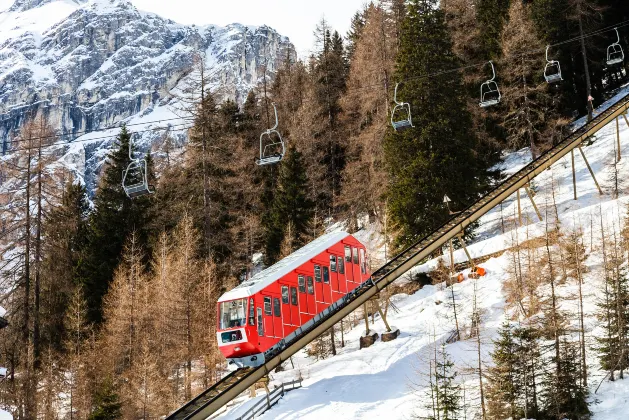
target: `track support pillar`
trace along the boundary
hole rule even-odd
[[[595,175],[588,161],[584,152],[581,147],[580,145],[578,148],[581,155],[584,160],[585,163],[587,168],[591,175],[598,190],[600,195],[603,195],[603,192],[599,184],[596,179]],[[576,185],[575,187],[575,197],[576,195]]]
[[[617,158],[616,162],[618,163],[621,159],[621,149],[620,136],[619,121],[620,117],[617,117],[616,120],[617,148]]]
[[[520,191],[518,188],[517,194],[517,198],[518,216],[519,226],[523,226],[522,216],[521,203],[521,196]]]
[[[574,150],[570,150],[571,156],[572,174],[573,186],[574,198],[575,202],[578,199],[577,194],[576,182],[576,178],[575,163]]]
[[[529,186],[528,185],[524,187],[527,194],[535,211],[538,218],[540,222],[544,220],[534,200],[534,198]]]

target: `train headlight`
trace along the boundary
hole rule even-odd
[[[242,350],[239,348],[241,347],[237,347],[233,350],[238,351]]]

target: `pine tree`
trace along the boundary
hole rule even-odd
[[[513,1],[509,10],[509,20],[502,35],[502,51],[508,62],[501,74],[501,86],[504,98],[503,105],[503,119],[502,124],[506,131],[508,147],[516,149],[526,146],[530,147],[533,158],[562,139],[563,127],[566,123],[556,109],[557,105],[556,95],[550,91],[556,86],[547,84],[541,71],[545,65],[544,56],[539,54],[522,55],[521,51],[543,50],[544,44],[536,35],[535,27],[530,18],[530,6],[518,1]]]
[[[314,204],[307,195],[308,187],[308,180],[304,171],[302,155],[294,147],[290,147],[281,165],[272,207],[273,215],[269,225],[265,226],[266,240],[265,256],[268,264],[275,262],[279,256],[282,242],[287,233],[286,229],[289,225],[293,228],[291,234],[294,238],[292,246],[293,250],[299,248],[311,240],[308,236],[310,222],[313,216]]]
[[[454,369],[454,364],[451,360],[443,344],[441,348],[439,356],[436,361],[435,370],[435,392],[437,403],[437,410],[439,414],[438,418],[442,420],[457,420],[460,409],[460,402],[461,398],[460,391],[460,387],[456,382],[457,373]]]
[[[94,398],[94,407],[87,420],[115,420],[122,419],[122,403],[111,379],[106,378],[102,382],[96,392]]]
[[[50,344],[57,349],[61,349],[62,341],[65,335],[64,318],[58,314],[64,313],[68,305],[72,301],[76,288],[80,284],[79,269],[85,255],[85,250],[88,238],[88,228],[87,221],[89,213],[89,204],[85,187],[77,183],[67,183],[60,205],[51,209],[45,218],[43,251],[44,257],[42,263],[43,279],[41,287],[42,299],[42,343]]]
[[[468,112],[460,77],[455,71],[429,78],[420,78],[416,76],[434,73],[436,69],[442,72],[457,68],[460,63],[452,52],[452,45],[444,19],[444,12],[437,8],[435,0],[412,0],[409,4],[408,13],[404,24],[397,64],[397,79],[409,79],[399,92],[400,97],[411,104],[415,128],[398,133],[390,131],[385,140],[385,159],[390,183],[388,198],[392,221],[400,232],[397,242],[399,246],[411,244],[442,224],[449,217],[441,202],[445,193],[462,208],[472,202],[485,187],[486,175],[473,151],[476,141],[472,129],[472,121]]]
[[[152,203],[152,199],[149,195],[132,200],[127,197],[122,187],[122,174],[129,164],[129,150],[131,139],[131,134],[124,126],[115,141],[116,149],[109,154],[99,187],[94,198],[94,210],[89,219],[89,232],[84,261],[79,269],[89,308],[90,319],[99,323],[102,319],[102,300],[106,293],[113,278],[114,272],[120,261],[124,244],[131,232],[135,232],[136,240],[145,247],[148,247],[148,239],[150,235],[148,224]]]
[[[517,403],[521,395],[522,389],[517,381],[516,371],[518,368],[520,356],[516,352],[517,343],[513,334],[513,328],[509,322],[505,321],[499,332],[499,338],[494,341],[494,350],[491,354],[494,365],[488,371],[487,399],[488,401],[488,414],[490,418],[517,418],[519,410]]]
[[[539,379],[542,373],[542,364],[541,353],[539,345],[539,332],[534,326],[528,325],[516,328],[513,332],[513,336],[516,343],[515,353],[518,357],[519,364],[514,369],[515,380],[518,385],[519,404],[523,418],[537,418],[540,412],[539,395]]]
[[[342,106],[345,111],[344,122],[349,135],[347,150],[347,163],[343,173],[344,182],[341,203],[351,224],[355,225],[359,215],[364,214],[381,218],[383,214],[387,178],[383,158],[383,139],[389,124],[390,110],[390,94],[392,89],[396,50],[398,45],[393,11],[371,4],[363,13],[365,23],[351,60],[348,81],[348,93],[342,97]],[[365,89],[366,85],[374,88]]]
[[[66,338],[64,344],[64,348],[67,353],[67,362],[66,387],[65,392],[67,396],[67,409],[70,414],[71,418],[85,418],[88,411],[89,396],[88,390],[90,381],[88,377],[86,364],[89,363],[85,349],[86,343],[92,331],[87,316],[87,307],[81,286],[79,285],[71,296],[64,320],[64,324],[66,333]]]
[[[495,59],[500,56],[501,52],[500,45],[500,36],[503,27],[507,19],[510,0],[479,0],[477,6],[477,11],[476,18],[480,32],[480,41],[482,56],[485,59]]]
[[[544,378],[544,391],[541,397],[544,402],[544,410],[547,416],[558,419],[569,418],[582,418],[590,414],[587,402],[588,393],[587,388],[581,385],[581,376],[582,378],[581,366],[578,355],[579,351],[577,345],[568,342],[564,336],[560,345],[559,360],[554,355],[551,360],[553,366],[561,366],[561,369],[548,369]]]

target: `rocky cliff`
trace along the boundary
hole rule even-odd
[[[294,57],[294,48],[288,39],[267,26],[256,27],[234,24],[226,26],[185,26],[153,14],[140,11],[127,0],[0,0],[0,11],[3,4],[10,4],[0,15],[0,156],[11,152],[11,137],[18,133],[26,117],[44,115],[68,144],[61,154],[65,163],[76,170],[79,176],[91,181],[100,164],[117,129],[86,135],[82,133],[125,123],[135,125],[134,130],[138,131],[165,126],[171,126],[170,135],[185,141],[185,115],[182,111],[181,95],[198,77],[199,62],[204,62],[209,86],[222,99],[230,98],[242,103],[250,89],[258,84],[266,74],[271,79],[279,64],[288,57]],[[142,134],[136,141],[145,150],[165,135],[162,130]],[[161,123],[143,124],[157,120],[165,121]]]

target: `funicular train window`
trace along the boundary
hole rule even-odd
[[[250,298],[249,303],[249,325],[254,326],[255,324],[255,318],[254,299],[252,298]]]
[[[338,271],[340,274],[344,274],[345,272],[345,270],[344,261],[342,257],[338,257]]]
[[[306,293],[306,287],[305,278],[303,275],[299,275],[298,278],[299,293]]]
[[[314,289],[313,278],[312,276],[308,276],[307,279],[307,286],[308,294],[310,295],[314,295]]]
[[[358,250],[359,249],[353,248],[353,262],[354,264],[358,264],[359,263]]]
[[[264,314],[268,316],[270,316],[272,315],[271,302],[271,297],[264,297]]]
[[[242,334],[241,330],[233,330],[235,331],[230,331],[221,333],[221,339],[222,343],[227,343],[234,342],[242,340]]]
[[[291,291],[291,304],[295,306],[299,305],[298,304],[297,290],[295,287],[291,287],[290,293]]]
[[[260,337],[264,336],[264,330],[262,314],[262,309],[258,307],[257,309],[258,321],[258,334]]]
[[[281,313],[280,302],[279,298],[274,298],[273,301],[274,316],[277,317],[281,317]]]
[[[361,271],[364,275],[366,272],[366,268],[367,264],[365,256],[365,251],[364,249],[360,249],[359,251],[360,261]]]
[[[220,329],[226,329],[245,326],[246,324],[246,299],[240,299],[232,301],[220,303]]]
[[[324,266],[323,269],[323,282],[327,284],[329,284],[330,280],[329,270],[328,267]]]
[[[321,268],[319,265],[315,265],[314,268],[315,280],[317,283],[321,283]]]
[[[283,286],[281,287],[282,297],[282,303],[285,304],[289,304],[289,295],[288,286]]]
[[[344,248],[345,254],[345,261],[350,262],[351,262],[351,248],[349,246],[345,246]]]
[[[336,272],[337,270],[337,260],[335,255],[330,255],[330,269],[332,272]]]

